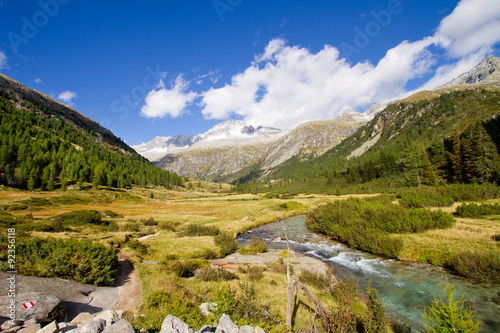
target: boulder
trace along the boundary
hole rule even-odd
[[[215,332],[216,333],[238,333],[239,329],[237,325],[230,319],[230,317],[225,314],[223,314],[220,319],[219,322],[218,326]]]
[[[71,324],[79,325],[83,325],[88,323],[94,320],[95,317],[89,313],[87,312],[83,312],[79,314],[71,321]]]
[[[42,322],[46,320],[48,316],[60,302],[58,298],[54,296],[36,292],[30,292],[26,293],[21,293],[16,295],[15,311],[17,320],[25,321],[31,319],[35,319],[39,322]],[[0,296],[0,316],[9,318],[10,310],[7,306],[11,304],[10,301],[12,299],[7,296]],[[33,302],[34,306],[25,309],[22,304],[30,302]]]
[[[199,309],[201,310],[201,314],[204,316],[212,315],[214,314],[210,311],[216,311],[217,309],[217,304],[215,303],[203,303],[199,305]]]
[[[84,325],[79,328],[79,333],[101,333],[105,330],[106,321],[102,319],[96,319]]]
[[[59,328],[56,322],[57,321],[54,321],[52,322],[37,332],[38,333],[57,333]]]
[[[13,327],[7,330],[1,332],[4,333],[15,333],[22,329],[22,327],[20,326],[17,326]]]
[[[103,333],[134,333],[135,331],[133,327],[128,321],[124,319],[120,319],[112,325],[104,330]]]
[[[79,326],[66,323],[60,323],[58,324],[59,328],[59,332],[61,333],[65,333],[73,331],[79,328],[77,327]]]
[[[162,324],[160,333],[189,333],[189,329],[188,325],[183,322],[178,318],[174,316],[170,315],[168,315]]]
[[[30,327],[25,327],[18,331],[18,333],[33,333],[42,332],[41,329],[41,325],[39,324],[35,324],[37,325],[28,326]],[[55,332],[57,332],[56,330]]]
[[[239,328],[239,333],[255,333],[255,328],[252,326],[244,325]]]
[[[110,310],[105,310],[107,311],[103,311],[96,314],[94,316],[95,319],[102,319],[106,321],[111,320],[112,323],[118,322],[121,318],[122,313],[119,314],[118,312]]]
[[[20,326],[22,325],[21,321],[17,320],[12,321],[12,320],[9,319],[9,320],[3,323],[0,327],[0,331],[4,331],[15,327]]]

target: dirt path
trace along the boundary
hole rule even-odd
[[[110,308],[112,310],[121,310],[134,312],[139,304],[142,302],[142,286],[138,277],[138,273],[130,259],[130,257],[120,252],[117,253],[119,262],[119,269],[118,278],[115,284],[118,286],[118,296],[115,302]]]

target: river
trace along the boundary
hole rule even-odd
[[[377,290],[381,299],[389,312],[396,314],[400,319],[404,318],[412,327],[413,331],[421,331],[423,323],[422,316],[425,307],[430,305],[435,296],[445,298],[442,286],[447,280],[456,287],[455,296],[462,296],[477,314],[477,319],[482,320],[481,332],[500,332],[500,305],[494,301],[500,298],[500,286],[488,287],[468,281],[462,278],[452,275],[444,269],[421,263],[413,264],[385,258],[352,249],[325,236],[313,233],[305,225],[306,215],[300,215],[284,220],[290,242],[290,247],[294,250],[319,259],[334,267],[334,275],[355,279],[363,291],[371,282]],[[281,222],[275,222],[255,228],[238,236],[238,242],[242,245],[250,241],[254,235],[266,242],[270,248],[279,249],[287,248]],[[284,240],[279,244],[270,242],[280,236]]]

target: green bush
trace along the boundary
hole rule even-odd
[[[425,187],[421,188],[414,188],[408,189],[404,191],[398,195],[399,199],[399,203],[406,208],[414,208],[437,207],[448,207],[452,205],[454,201],[452,197],[446,194],[439,193],[436,188],[432,187]]]
[[[222,267],[215,267],[209,266],[207,267],[203,267],[198,270],[195,275],[199,280],[204,281],[227,281],[237,279],[237,276],[233,273],[227,271]]]
[[[55,239],[50,237],[45,239],[33,238],[18,242],[16,246],[18,253],[22,253],[22,256],[18,256],[18,270],[27,275],[46,277],[55,277],[73,280],[86,284],[105,285],[114,281],[118,263],[117,257],[113,250],[98,243],[94,243],[90,241],[79,241],[72,239]]]
[[[224,257],[236,251],[238,247],[238,244],[236,240],[233,236],[229,234],[224,232],[220,232],[217,236],[214,237],[214,241],[216,245],[220,248],[220,254],[223,258]]]
[[[48,232],[53,232],[54,230],[48,223],[42,222],[30,222],[26,223],[20,224],[16,226],[18,230],[21,230],[27,232],[27,231]]]
[[[220,231],[217,227],[210,226],[206,226],[193,224],[189,224],[179,234],[180,237],[190,237],[211,236],[215,236],[219,235]]]
[[[202,251],[203,252],[193,254],[191,258],[194,259],[213,259],[217,258],[218,254],[214,251],[210,249],[206,249]]]
[[[480,185],[476,184],[454,184],[443,186],[438,187],[437,189],[441,195],[452,197],[456,202],[461,201],[481,201],[481,200],[498,198],[500,195],[500,187],[490,183],[484,183]]]
[[[266,243],[261,240],[257,237],[256,236],[252,236],[252,238],[251,242],[247,245],[239,249],[238,253],[239,252],[243,254],[250,254],[263,253],[267,252],[268,248]]]
[[[142,219],[140,222],[144,224],[146,226],[157,226],[158,224],[158,222],[153,219],[155,218],[151,217],[147,219]]]
[[[475,218],[479,218],[486,215],[500,215],[500,204],[484,204],[478,205],[473,203],[469,204],[465,203],[459,206],[458,206],[456,211],[456,215],[462,217]]]
[[[246,273],[248,277],[251,281],[254,281],[259,280],[263,278],[263,272],[265,271],[265,267],[253,266],[249,268]]]
[[[145,244],[138,241],[134,239],[129,239],[124,245],[138,252],[139,254],[144,255],[148,253],[148,248]]]
[[[481,282],[494,283],[500,283],[500,252],[491,250],[491,251],[483,253],[471,252],[462,252],[451,256],[445,264],[446,267],[454,271],[459,275],[474,279]]]
[[[186,278],[194,276],[194,272],[199,268],[203,266],[206,266],[207,262],[199,260],[172,260],[168,261],[161,262],[166,266],[168,271],[172,273],[177,277]]]
[[[146,316],[133,316],[130,321],[137,330],[141,330],[149,332],[159,332],[162,324],[166,316],[170,314],[177,317],[185,323],[191,328],[198,330],[202,325],[212,324],[213,317],[203,317],[198,306],[203,301],[198,297],[185,288],[178,285],[168,279],[166,282],[167,290],[157,290],[150,293],[145,297],[144,301],[140,307],[140,313],[144,313]]]
[[[119,230],[119,226],[118,225],[115,221],[111,221],[111,223],[110,221],[106,227],[106,230],[110,232],[115,232]]]
[[[332,280],[331,272],[327,272],[327,274],[322,274],[303,269],[300,274],[299,276],[299,280],[304,283],[315,287],[320,290],[323,290],[329,288],[331,280]]]
[[[439,228],[441,229],[451,227],[455,221],[452,215],[439,211],[433,211],[426,209],[407,209],[401,206],[388,203],[389,197],[383,196],[363,200],[357,199],[351,199],[333,202],[317,208],[307,215],[306,225],[312,230],[326,234],[354,248],[369,252],[386,256],[390,258],[397,258],[403,246],[403,240],[387,235],[391,233],[400,234],[422,232],[426,230]]]
[[[176,231],[176,224],[169,222],[165,222],[163,223],[159,223],[159,228],[162,230],[166,230],[174,232]]]
[[[97,211],[93,210],[76,210],[74,211],[58,215],[53,219],[58,219],[66,225],[78,226],[83,225],[91,224],[92,225],[97,225],[106,224],[102,220],[102,214]]]
[[[138,232],[140,229],[139,223],[133,222],[127,222],[123,225],[122,225],[120,229],[123,231],[128,232]]]
[[[123,218],[123,215],[119,214],[116,213],[110,210],[104,210],[102,213],[102,215],[106,218]]]
[[[367,310],[365,322],[365,333],[379,333],[386,332],[387,321],[386,316],[386,312],[385,308],[380,300],[379,300],[377,291],[370,285],[366,290],[366,302]]]
[[[448,283],[444,287],[446,295],[446,300],[438,299],[435,298],[431,307],[425,309],[423,320],[427,323],[426,332],[432,333],[453,332],[459,332],[468,333],[479,332],[480,323],[475,320],[474,315],[470,307],[468,308],[464,307],[464,301],[463,297],[459,298],[455,300],[454,295],[455,291],[453,286]]]

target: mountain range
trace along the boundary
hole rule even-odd
[[[373,137],[356,143],[356,147],[349,153],[348,158],[360,156],[371,148],[381,137],[382,119],[388,118],[382,113],[392,104],[409,103],[436,98],[445,93],[479,86],[494,89],[498,88],[500,80],[500,58],[492,56],[485,59],[471,70],[454,79],[447,84],[433,91],[421,91],[401,101],[374,105],[362,113],[346,110],[337,119],[307,122],[288,132],[273,128],[260,127],[256,128],[239,120],[229,120],[217,125],[206,133],[192,136],[158,137],[146,143],[131,147],[160,167],[187,177],[207,180],[232,182],[256,170],[260,170],[261,177],[270,174],[272,170],[294,157],[304,160],[311,156],[320,156],[337,145],[376,117],[380,131],[373,133]]]

